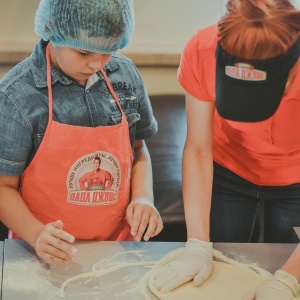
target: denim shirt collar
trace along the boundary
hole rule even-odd
[[[40,40],[36,45],[30,57],[31,61],[30,61],[33,78],[37,88],[42,88],[47,87],[47,69],[46,62],[45,49],[48,43],[42,40]],[[69,85],[74,82],[69,78],[62,72],[57,69],[52,65],[51,71],[52,73],[52,85],[58,81],[64,85]],[[113,72],[119,68],[119,65],[111,58],[110,60],[103,69],[109,74]],[[103,75],[99,72],[97,72],[98,77],[103,80]]]

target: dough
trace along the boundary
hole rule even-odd
[[[232,266],[228,264],[219,262],[214,262],[214,270],[211,276],[199,287],[195,287],[192,282],[190,282],[166,294],[164,294],[157,290],[153,285],[153,277],[150,277],[149,282],[149,288],[153,294],[157,296],[160,299],[173,299],[171,300],[194,299],[217,300],[225,299],[223,300],[240,300],[249,292],[266,281],[262,276],[248,273],[235,266]]]
[[[165,294],[156,289],[153,284],[154,279],[152,275],[154,271],[182,253],[183,249],[179,249],[172,252],[157,263],[147,275],[148,285],[151,292],[160,299],[167,300],[197,299],[214,300],[240,300],[248,293],[260,285],[266,282],[271,275],[270,273],[258,267],[239,263],[224,256],[218,251],[214,251],[214,255],[215,259],[223,260],[223,262],[214,261],[214,269],[210,277],[199,287],[195,287],[192,282],[187,283],[170,292]]]

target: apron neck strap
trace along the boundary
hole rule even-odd
[[[122,114],[122,116],[124,116],[123,111],[121,107],[117,97],[114,91],[106,74],[104,70],[101,67],[100,71],[102,74],[106,83],[107,87],[109,90],[118,107]]]
[[[49,106],[49,120],[52,120],[53,114],[53,105],[52,86],[51,70],[50,53],[50,42],[49,42],[46,48],[46,52],[47,72],[47,84],[48,88]],[[103,69],[99,69],[102,74],[106,83],[107,87],[109,90],[118,107],[119,108],[123,118],[124,118],[124,114],[120,104],[116,95],[105,72]]]
[[[47,86],[48,86],[49,110],[48,115],[49,113],[49,121],[52,120],[53,114],[53,105],[52,88],[51,71],[50,54],[50,42],[49,42],[46,48],[46,53],[47,71]]]

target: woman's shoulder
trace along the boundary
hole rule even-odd
[[[215,51],[217,43],[217,24],[214,24],[198,30],[189,40],[183,50],[177,75],[177,79],[183,88],[197,99],[206,100],[214,100],[215,80]]]
[[[188,41],[186,45],[186,47],[191,48],[196,48],[198,51],[210,49],[215,49],[217,41],[217,34],[218,30],[217,25],[216,23],[213,24],[208,26],[197,30]]]

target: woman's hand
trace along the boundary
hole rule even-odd
[[[74,260],[78,250],[77,248],[71,245],[75,240],[74,236],[62,230],[63,224],[61,220],[56,220],[58,221],[46,224],[42,231],[40,233],[36,241],[35,245],[35,249],[38,255],[44,260],[48,263],[59,263],[63,264]]]
[[[153,202],[145,198],[140,198],[132,201],[129,205],[126,212],[127,221],[131,227],[131,235],[135,237],[135,241],[139,242],[144,234],[144,240],[147,241],[152,237],[160,233],[163,228],[163,223],[160,215],[153,203]]]
[[[282,270],[277,270],[271,279],[261,286],[256,289],[246,296],[243,300],[294,300],[297,296],[299,292],[299,286],[297,280],[293,276]]]
[[[184,252],[179,256],[165,265],[160,268],[153,273],[154,279],[154,286],[163,293],[167,293],[187,282],[193,280],[194,286],[200,286],[210,275],[213,270],[212,247],[212,243],[199,240],[195,238],[191,238],[186,244]]]

